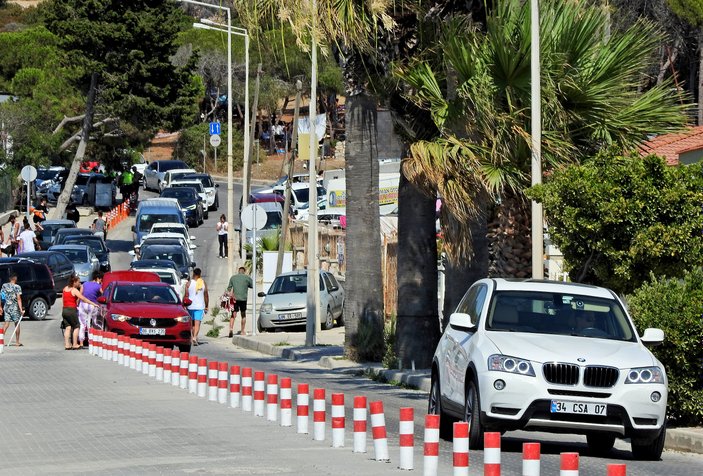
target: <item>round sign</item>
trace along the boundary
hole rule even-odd
[[[241,215],[241,220],[244,227],[249,230],[259,231],[259,230],[263,229],[267,222],[267,215],[264,209],[256,204],[250,204],[243,208]]]
[[[221,142],[221,137],[218,135],[215,134],[210,136],[210,142],[211,146],[216,148],[220,146]]]
[[[21,173],[21,178],[26,182],[30,182],[36,179],[37,177],[37,169],[31,165],[27,165],[22,168]]]

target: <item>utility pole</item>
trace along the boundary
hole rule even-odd
[[[541,95],[540,72],[540,37],[539,4],[538,0],[531,0],[531,143],[531,186],[541,184],[542,180],[541,147]],[[544,279],[544,269],[543,256],[544,252],[543,221],[543,205],[532,199],[531,204],[531,229],[532,251],[532,279]]]
[[[245,136],[247,142],[246,147],[249,149],[245,152],[248,160],[244,165],[243,176],[242,209],[247,206],[251,187],[251,162],[252,144],[254,140],[255,130],[255,126],[257,117],[258,101],[260,85],[260,79],[262,72],[262,64],[258,63],[257,72],[254,99],[251,109],[252,113],[249,125],[248,136]],[[244,249],[246,242],[246,233],[242,229],[241,241],[242,264],[246,258],[246,253]],[[254,242],[253,246],[257,245]]]

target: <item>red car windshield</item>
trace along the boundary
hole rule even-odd
[[[179,304],[179,299],[173,290],[170,286],[156,286],[145,284],[120,284],[115,286],[112,295],[112,301],[118,303],[147,303],[170,304]]]

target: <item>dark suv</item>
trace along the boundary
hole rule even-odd
[[[16,273],[18,276],[17,284],[22,288],[22,294],[23,304],[30,318],[37,320],[41,320],[45,319],[51,306],[55,303],[57,297],[54,287],[54,283],[51,272],[47,266],[43,264],[36,263],[30,260],[13,258],[2,258],[0,261],[0,283],[7,283],[11,274]]]

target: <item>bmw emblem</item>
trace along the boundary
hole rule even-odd
[[[152,327],[155,327],[157,325],[157,321],[156,320],[152,318],[149,322]]]
[[[586,361],[586,359],[581,357],[580,357],[576,359],[578,360],[577,361],[582,363]]]

